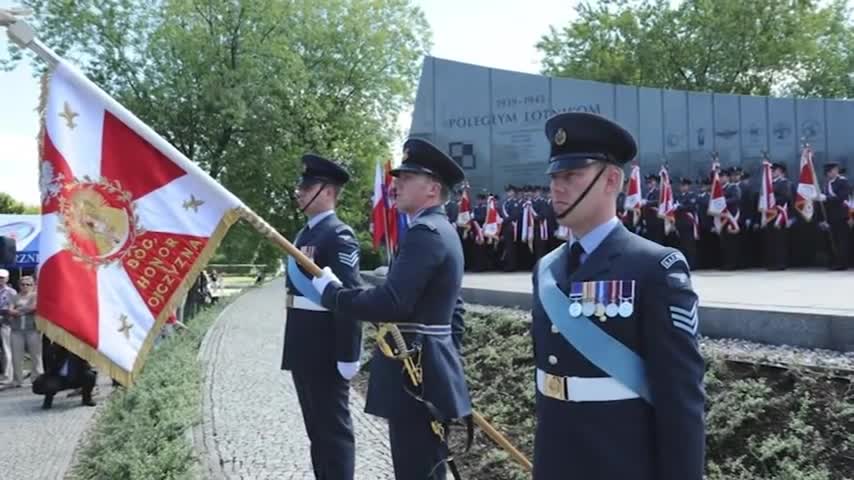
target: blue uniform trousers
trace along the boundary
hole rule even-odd
[[[293,378],[311,446],[310,449],[315,478],[319,480],[352,480],[354,476],[355,444],[351,417],[349,411],[349,383],[335,372],[324,374],[309,372],[293,371]]]
[[[393,463],[396,480],[446,480],[446,462],[447,450],[444,444],[433,431],[430,424],[431,420],[425,407],[421,407],[415,416],[402,416],[388,420]]]

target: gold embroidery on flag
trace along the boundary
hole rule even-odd
[[[73,119],[80,115],[71,109],[71,107],[67,101],[64,104],[63,112],[58,115],[66,120],[66,124],[70,129],[74,129],[77,125]]]
[[[130,340],[130,330],[135,326],[127,321],[128,317],[124,314],[119,315],[119,322],[121,323],[121,327],[118,330],[119,333],[123,333],[126,339]]]
[[[198,213],[198,207],[206,203],[202,200],[196,199],[192,193],[189,199],[184,201],[182,205],[183,208],[188,211],[191,209],[196,213]]]
[[[59,208],[62,220],[57,228],[66,240],[66,248],[71,251],[75,259],[95,267],[119,261],[127,256],[134,241],[143,231],[139,226],[131,193],[123,190],[118,180],[111,181],[102,177],[97,183],[85,176],[82,181],[75,179],[64,186],[59,202]]]

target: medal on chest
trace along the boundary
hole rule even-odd
[[[570,294],[569,298],[570,300],[569,313],[571,317],[577,317],[581,315],[582,311],[583,289],[584,284],[579,282],[571,283],[570,290]]]
[[[621,281],[621,289],[620,298],[619,315],[624,318],[631,316],[634,310],[635,280],[629,281]]]

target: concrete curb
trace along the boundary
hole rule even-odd
[[[761,310],[709,304],[704,305],[701,298],[700,313],[700,333],[711,338],[735,338],[776,345],[788,345],[809,348],[820,348],[846,352],[854,351],[854,316],[815,314],[808,312],[796,312]],[[479,288],[463,287],[462,292],[463,299],[468,303],[488,305],[527,310],[532,309],[532,296],[531,292],[510,291]],[[384,282],[384,277],[366,273],[362,277],[368,282],[375,285]]]

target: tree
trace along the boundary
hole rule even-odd
[[[10,195],[0,191],[0,214],[38,214],[40,210],[39,206],[30,206],[16,200]]]
[[[422,13],[407,0],[297,0],[293,1],[173,0],[91,0],[73,1],[33,0],[25,3],[34,10],[35,26],[42,40],[82,67],[86,74],[285,234],[291,236],[303,222],[289,197],[300,168],[299,157],[308,150],[345,162],[355,180],[345,189],[340,214],[358,230],[367,231],[367,215],[373,162],[388,157],[398,112],[411,100],[422,58],[429,47],[429,30]],[[248,228],[234,228],[221,250],[229,262],[242,263],[257,257],[271,265],[280,254]]]
[[[742,94],[767,95],[772,93],[839,96],[846,97],[854,95],[848,76],[854,66],[854,32],[848,19],[846,1],[834,0],[830,3],[807,0],[687,0],[673,6],[669,0],[605,0],[594,5],[584,3],[577,8],[578,18],[559,30],[552,27],[536,46],[544,54],[543,71],[547,74],[642,86]]]

